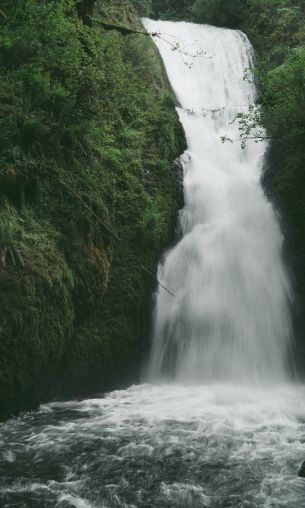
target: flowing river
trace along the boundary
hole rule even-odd
[[[277,217],[260,184],[266,144],[249,140],[245,149],[240,148],[238,124],[233,120],[238,112],[246,112],[255,99],[255,86],[245,76],[253,63],[253,51],[247,38],[241,32],[187,23],[159,22],[146,19],[142,21],[149,32],[161,34],[154,38],[180,105],[178,112],[186,134],[188,149],[183,156],[185,204],[179,218],[179,242],[165,256],[159,268],[159,280],[174,293],[174,297],[160,287],[157,294],[151,355],[144,372],[143,384],[81,402],[51,403],[0,425],[0,507],[157,508],[182,508],[305,507],[305,480],[296,475],[305,455],[305,387],[293,380],[293,337],[290,313],[293,296],[282,256],[283,238]],[[227,137],[232,140],[222,143],[221,137]]]

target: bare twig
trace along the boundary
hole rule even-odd
[[[240,138],[232,139],[226,136],[222,136],[221,139],[222,143],[226,142],[227,141],[232,143],[241,141],[250,140],[255,140],[258,142],[270,139],[275,139],[274,137],[270,136],[248,136]]]
[[[156,278],[154,274],[142,265],[140,265],[140,269],[141,268],[155,279],[158,284],[172,296],[175,298],[175,295],[165,286]]]
[[[0,15],[6,20],[8,20],[8,16],[4,13],[2,9],[0,9]]]
[[[193,54],[189,53],[180,47],[180,43],[179,42],[173,43],[164,38],[161,33],[158,32],[149,34],[153,37],[156,37],[168,44],[172,49],[173,51],[177,51],[185,56],[193,58],[201,58],[206,56],[206,52],[202,50],[199,51],[195,54]],[[173,37],[175,36],[170,36]]]
[[[107,30],[115,30],[119,32],[125,36],[132,34],[138,34],[158,38],[166,43],[171,47],[173,51],[177,51],[185,56],[193,58],[197,58],[206,56],[206,52],[201,50],[194,54],[189,53],[180,47],[180,42],[173,43],[162,36],[165,35],[172,38],[178,40],[175,36],[168,34],[164,34],[160,32],[149,32],[138,30],[133,29],[129,27],[124,26],[105,22],[98,20],[95,18],[91,18],[91,21],[101,26]]]

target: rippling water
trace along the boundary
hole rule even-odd
[[[305,480],[297,477],[298,468],[305,457],[305,389],[301,386],[281,386],[271,389],[267,387],[256,389],[217,385],[195,386],[165,385],[142,385],[111,393],[102,398],[78,402],[56,403],[41,406],[40,410],[8,421],[0,426],[1,437],[0,448],[0,507],[77,507],[81,508],[108,507],[140,508],[193,507],[233,508],[244,507],[305,507]]]

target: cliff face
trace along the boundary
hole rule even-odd
[[[177,212],[182,200],[179,169],[173,162],[184,149],[184,138],[175,110],[175,100],[169,86],[159,57],[149,36],[133,34],[126,35],[114,29],[104,29],[97,21],[139,29],[139,20],[129,1],[104,1],[95,3],[92,23],[82,23],[75,0],[46,1],[30,0],[19,2],[17,8],[7,0],[1,3],[0,59],[1,65],[0,154],[0,416],[4,417],[53,397],[79,396],[120,384],[139,362],[147,345],[151,297],[156,281],[142,267],[154,273],[160,253],[173,237]]]

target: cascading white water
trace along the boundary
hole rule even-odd
[[[282,259],[282,235],[274,209],[264,194],[260,182],[266,144],[250,141],[243,151],[239,138],[238,123],[233,121],[239,111],[245,111],[255,101],[255,86],[243,77],[253,62],[253,50],[247,38],[242,32],[202,25],[154,21],[145,18],[144,25],[149,32],[159,32],[163,38],[154,38],[162,57],[171,83],[181,106],[178,110],[187,138],[188,149],[183,156],[185,204],[179,221],[182,238],[175,248],[168,252],[159,270],[159,279],[175,293],[175,299],[161,289],[157,296],[154,337],[150,365],[150,375],[157,380],[163,376],[185,381],[238,380],[253,382],[285,379],[287,372],[286,364],[291,338],[291,326],[289,306],[291,295],[289,280]],[[221,143],[221,136],[227,136],[235,142]],[[168,42],[180,45],[181,50],[174,51]],[[199,54],[195,59],[189,54]]]
[[[155,335],[150,370],[158,381],[165,374],[183,382],[138,385],[91,400],[52,403],[0,424],[0,506],[140,508],[154,507],[171,508],[238,508],[305,507],[304,479],[297,477],[297,472],[305,457],[305,387],[285,382],[250,387],[243,381],[285,380],[285,356],[289,346],[290,324],[288,305],[290,294],[289,283],[281,259],[282,236],[272,207],[265,197],[259,183],[265,146],[252,144],[243,152],[239,143],[221,145],[221,134],[238,137],[237,127],[229,124],[238,109],[254,101],[254,88],[241,79],[252,58],[251,48],[245,36],[238,32],[182,23],[157,23],[146,20],[145,25],[151,31],[160,31],[180,38],[190,54],[199,48],[208,51],[206,56],[187,61],[194,65],[185,67],[184,56],[157,40],[171,81],[182,106],[178,111],[186,132],[189,148],[183,158],[185,174],[185,207],[180,218],[182,240],[167,256],[160,270],[161,280],[175,292],[175,300],[162,289],[157,298]],[[209,110],[221,107],[226,109],[213,113]]]

